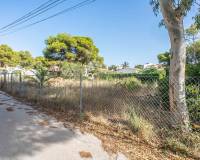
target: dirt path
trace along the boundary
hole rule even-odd
[[[83,159],[104,160],[123,160],[126,158],[120,154],[116,156],[109,156],[102,148],[100,140],[93,136],[88,134],[83,134],[78,130],[74,130],[64,127],[62,123],[53,118],[42,113],[39,113],[30,106],[22,103],[16,100],[10,96],[0,91],[0,160],[79,160]]]

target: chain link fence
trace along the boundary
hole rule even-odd
[[[78,113],[82,112],[91,114],[94,117],[99,118],[98,120],[104,120],[108,123],[121,127],[122,129],[127,127],[134,131],[141,131],[145,130],[147,138],[148,139],[152,131],[157,134],[153,137],[162,137],[163,132],[170,131],[176,128],[176,123],[180,117],[177,113],[170,110],[169,93],[169,82],[168,78],[161,78],[154,76],[143,76],[139,75],[135,76],[129,76],[110,78],[106,78],[98,75],[91,78],[78,76],[67,78],[63,78],[55,77],[48,80],[44,86],[39,85],[35,80],[34,82],[35,76],[26,76],[20,73],[10,74],[5,73],[0,75],[1,89],[36,103],[66,112],[72,110]],[[186,86],[185,93],[187,106],[191,125],[200,126],[200,77],[188,77],[185,82]],[[179,136],[178,132],[175,136]],[[199,134],[198,132],[194,134]]]
[[[34,75],[26,76],[21,73],[11,73],[13,74],[4,73],[0,75],[1,88],[19,96],[24,97],[35,102],[46,103],[63,110],[73,109],[77,111],[82,110],[103,116],[107,116],[107,119],[112,119],[112,121],[122,121],[126,120],[127,116],[131,112],[133,112],[139,116],[149,121],[159,128],[170,126],[176,121],[177,115],[170,111],[169,98],[169,85],[168,78],[159,79],[158,77],[148,76],[141,76],[125,78],[121,78],[121,77],[108,80],[104,78],[96,76],[97,77],[91,79],[83,78],[81,84],[78,76],[69,79],[57,78],[49,79],[43,87],[40,86]],[[200,123],[200,78],[196,77],[186,79],[186,100],[190,116],[191,122],[198,124]]]

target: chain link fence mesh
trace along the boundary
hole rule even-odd
[[[48,80],[46,84],[42,87],[33,81],[34,77],[30,78],[20,73],[14,74],[1,74],[0,76],[1,88],[6,91],[21,97],[25,98],[30,101],[42,104],[52,108],[58,109],[66,112],[70,110],[80,113],[80,107],[82,107],[84,113],[89,113],[95,117],[100,117],[112,125],[118,126],[122,128],[131,128],[131,130],[136,131],[143,129],[150,133],[145,134],[151,134],[151,131],[155,133],[154,138],[162,137],[163,131],[176,129],[177,125],[176,123],[180,117],[178,113],[170,110],[169,97],[169,81],[167,77],[162,79],[152,76],[146,76],[116,77],[112,79],[106,78],[98,75],[91,78],[84,77],[82,81],[82,89],[83,97],[80,96],[80,79],[79,74],[64,79],[57,77]],[[198,126],[200,123],[200,77],[187,77],[185,82],[186,86],[185,93],[187,106],[190,118],[190,125],[194,124]],[[81,102],[83,106],[79,106]]]

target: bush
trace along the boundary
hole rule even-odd
[[[177,139],[173,138],[168,138],[166,141],[165,148],[170,150],[171,151],[175,153],[179,153],[187,155],[188,153],[188,149],[186,145],[182,143]]]
[[[119,81],[118,84],[118,85],[122,86],[122,87],[127,89],[131,91],[136,89],[140,89],[142,86],[142,85],[141,81],[134,77],[129,77],[131,78],[125,78]]]
[[[198,85],[194,84],[189,84],[188,86],[187,84],[186,91],[187,101],[188,109],[190,114],[190,118],[192,122],[196,123],[200,123],[200,87],[199,89]]]
[[[66,79],[75,79],[79,78],[80,74],[81,66],[79,64],[64,62],[63,64],[62,62],[61,71],[61,76]]]
[[[140,136],[145,140],[148,142],[152,141],[155,135],[154,130],[154,128],[152,124],[151,124],[147,121],[141,117],[136,114],[134,110],[131,110],[128,114],[128,115],[130,126],[133,132],[137,133]]]
[[[152,75],[157,75],[159,79],[161,79],[165,77],[166,77],[166,71],[163,69],[152,68],[154,67],[150,68],[149,68],[142,70],[140,74],[150,76],[148,77],[152,77]]]
[[[196,123],[200,123],[200,89],[197,81],[191,83],[190,80],[186,80],[186,100],[188,108],[190,119],[192,122]],[[170,106],[169,101],[169,78],[167,77],[162,79],[161,79],[158,81],[159,93],[158,93],[160,98],[161,98],[162,107],[166,109],[169,109]]]
[[[97,76],[99,79],[106,80],[116,80],[120,79],[127,78],[135,77],[143,82],[155,81],[159,79],[159,74],[157,73],[144,73],[146,74],[140,73],[120,73],[113,72],[109,73],[98,73]]]
[[[196,134],[194,131],[194,133],[190,132],[186,133],[180,133],[176,131],[172,132],[167,136],[167,137],[164,144],[165,149],[168,149],[174,152],[175,153],[183,154],[189,156],[191,156],[193,158],[200,158],[200,155],[198,155],[200,152],[200,137],[197,132]]]

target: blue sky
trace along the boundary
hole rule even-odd
[[[44,41],[48,36],[65,32],[73,35],[88,36],[92,38],[99,49],[101,54],[105,58],[105,62],[107,65],[116,64],[122,64],[125,60],[129,62],[131,66],[138,64],[143,64],[148,62],[153,63],[157,63],[157,54],[168,50],[170,46],[167,32],[164,27],[160,28],[158,26],[161,17],[155,17],[149,4],[149,0],[136,1],[132,0],[97,0],[95,3],[78,9],[55,18],[19,32],[5,36],[0,37],[0,44],[7,44],[16,50],[28,50],[35,56],[42,55],[42,51],[45,46]],[[0,17],[0,27],[4,26],[10,22],[22,16],[26,13],[43,3],[46,0],[7,0],[1,2],[0,9],[1,12]],[[80,2],[82,0],[68,0],[67,2],[43,15],[41,18],[61,10],[70,6],[76,2]],[[185,20],[185,26],[188,26],[192,23],[190,14]]]

